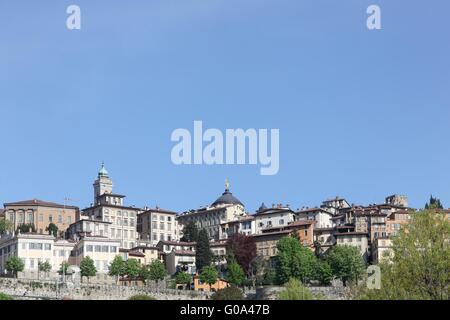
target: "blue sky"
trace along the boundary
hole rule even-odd
[[[181,211],[212,203],[223,191],[225,177],[230,179],[232,192],[253,212],[261,202],[289,204],[294,207],[319,205],[323,199],[340,195],[352,203],[365,204],[382,202],[385,196],[396,193],[409,195],[411,206],[422,207],[432,192],[450,207],[449,139],[450,135],[450,49],[448,19],[450,4],[447,0],[424,1],[346,0],[226,0],[46,1],[0,1],[0,138],[2,150],[0,160],[0,202],[37,198],[60,203],[66,196],[75,200],[74,204],[84,208],[92,202],[92,184],[103,159],[115,183],[115,191],[127,195],[127,204],[156,206]],[[202,120],[205,128],[280,128],[280,172],[274,176],[260,176],[258,166],[174,166],[170,158],[170,133],[177,128],[192,128],[194,120]],[[69,31],[66,27],[66,7],[71,4],[80,5],[82,14],[82,31]],[[381,7],[383,30],[369,31],[366,27],[366,7],[375,3]]]

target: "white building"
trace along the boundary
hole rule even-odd
[[[253,216],[254,218],[255,230],[255,234],[260,234],[266,229],[281,227],[286,226],[295,220],[295,213],[288,207],[280,204],[276,207],[268,208],[263,204]]]
[[[34,233],[27,233],[23,234],[13,234],[3,236],[0,240],[0,274],[6,274],[6,263],[10,257],[15,256],[19,257],[24,263],[24,271],[29,275],[37,275],[38,271],[39,262],[49,262],[51,266],[51,272],[55,273],[59,271],[62,262],[67,262],[71,265],[75,266],[79,266],[83,258],[87,256],[93,259],[98,273],[107,273],[109,265],[118,253],[119,246],[120,242],[102,237],[83,237],[78,242],[67,240],[57,240],[51,235],[46,235]]]
[[[296,220],[308,220],[315,221],[314,229],[315,228],[329,228],[333,227],[333,221],[332,219],[333,215],[328,211],[322,208],[310,208],[306,209],[303,209],[297,212],[296,213]]]

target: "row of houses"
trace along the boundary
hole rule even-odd
[[[397,234],[403,224],[408,223],[414,211],[408,207],[408,200],[406,196],[395,195],[387,197],[383,203],[364,206],[352,204],[340,197],[325,200],[319,207],[293,209],[288,205],[272,204],[269,208],[263,203],[255,213],[247,212],[243,203],[231,193],[228,181],[223,193],[210,205],[180,213],[159,208],[140,208],[124,204],[125,196],[113,192],[113,183],[103,163],[94,184],[94,200],[89,207],[83,209],[73,206],[34,199],[25,201],[5,203],[0,213],[0,219],[6,219],[12,226],[12,230],[18,230],[19,226],[27,225],[32,229],[25,232],[9,232],[0,237],[0,273],[4,273],[6,260],[13,254],[23,258],[26,270],[36,270],[39,261],[45,260],[50,262],[53,270],[57,271],[63,260],[77,267],[84,256],[89,256],[94,260],[98,273],[107,273],[109,265],[116,255],[122,255],[124,259],[136,259],[146,265],[156,258],[164,262],[168,271],[172,275],[181,270],[195,274],[195,243],[181,242],[184,225],[193,221],[199,229],[205,229],[209,236],[215,263],[225,263],[227,239],[238,233],[254,237],[258,254],[269,261],[277,254],[277,243],[281,238],[295,233],[304,247],[325,252],[335,245],[351,245],[357,247],[366,262],[377,263],[385,256],[391,245],[392,236]],[[49,235],[48,226],[53,223],[59,230],[55,235]]]

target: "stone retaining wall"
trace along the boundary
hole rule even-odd
[[[112,285],[88,284],[75,285],[72,283],[59,283],[55,281],[42,281],[18,279],[6,278],[0,278],[0,292],[13,296],[16,298],[51,299],[96,300],[125,300],[134,295],[142,294],[149,295],[159,300],[202,300],[209,299],[210,294],[206,292],[200,292],[157,288],[153,287],[131,287]]]

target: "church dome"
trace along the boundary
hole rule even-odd
[[[214,206],[225,204],[226,205],[231,204],[235,205],[238,204],[242,206],[244,206],[241,201],[234,196],[233,195],[229,190],[229,185],[227,180],[225,192],[211,205]]]

